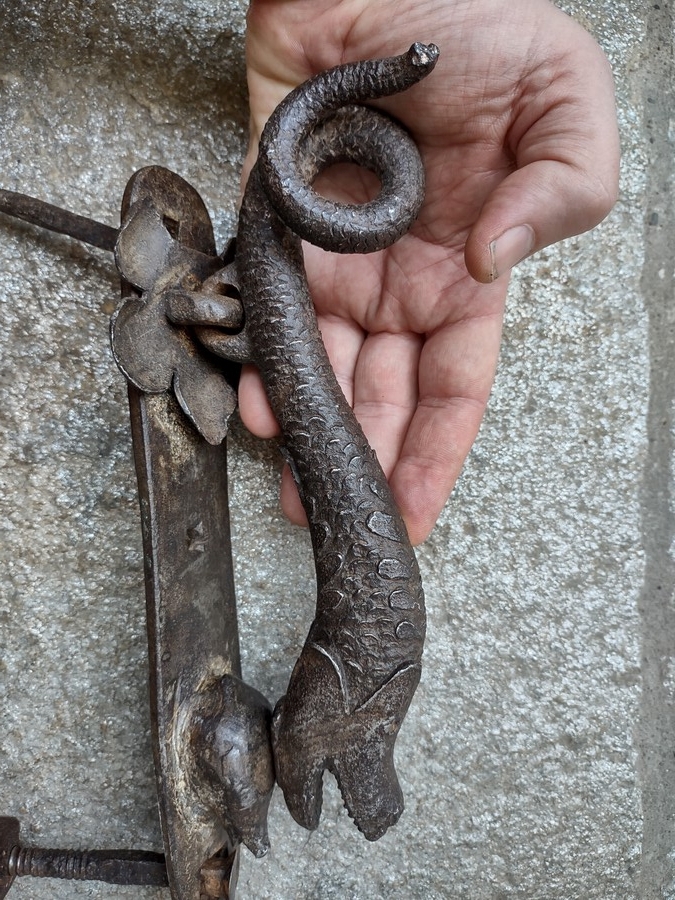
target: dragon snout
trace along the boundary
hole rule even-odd
[[[322,778],[325,768],[335,774],[347,811],[367,839],[377,841],[399,818],[404,808],[402,792],[396,775],[393,757],[395,740],[420,676],[419,664],[406,665],[398,670],[367,700],[354,709],[348,707],[337,671],[326,654],[317,648],[307,645],[295,667],[287,694],[277,704],[272,721],[272,740],[277,778],[290,812],[299,824],[311,830],[318,826],[322,802]]]

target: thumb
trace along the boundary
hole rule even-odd
[[[612,82],[607,66],[595,66],[604,77],[594,81],[594,96],[589,97],[588,83],[573,85],[562,102],[559,94],[553,99],[540,95],[536,102],[537,109],[527,111],[528,122],[517,142],[509,148],[516,160],[516,167],[489,195],[468,237],[465,248],[465,260],[468,271],[476,281],[487,283],[495,280],[532,253],[567,237],[587,231],[602,221],[617,200],[620,151]]]
[[[465,249],[465,259],[468,271],[479,282],[490,283],[536,251],[565,238],[589,230],[605,218],[616,201],[616,181],[604,182],[570,165],[552,160],[543,160],[530,164],[507,177],[487,200],[468,238]]]

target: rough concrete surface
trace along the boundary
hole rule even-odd
[[[616,78],[624,157],[620,203],[600,229],[538,254],[513,277],[500,366],[484,426],[446,511],[419,555],[428,598],[429,624],[423,680],[396,748],[407,808],[399,826],[371,845],[354,830],[332,780],[327,778],[322,826],[312,835],[295,826],[276,794],[269,823],[273,848],[264,861],[242,858],[240,898],[413,898],[591,900],[675,898],[675,651],[673,457],[674,354],[672,156],[673,0],[569,0],[564,7],[594,33],[612,60]],[[149,735],[141,547],[123,380],[109,358],[107,327],[119,290],[109,256],[5,219],[0,223],[0,813],[19,816],[26,844],[160,849]],[[247,119],[243,64],[244,0],[52,0],[5,0],[0,9],[0,187],[19,189],[114,224],[125,181],[141,165],[158,162],[181,173],[200,190],[213,214],[221,243],[232,232]],[[273,699],[282,694],[312,614],[314,583],[307,535],[284,522],[276,505],[277,452],[235,427],[231,443],[232,518],[245,678]],[[168,898],[166,890],[20,880],[9,896],[20,898]]]

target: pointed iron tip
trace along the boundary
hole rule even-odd
[[[438,46],[432,43],[426,44],[419,42],[414,42],[410,48],[409,53],[409,58],[412,65],[425,68],[431,71],[437,62],[440,52]]]

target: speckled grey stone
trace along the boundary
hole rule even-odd
[[[603,43],[616,73],[624,156],[621,201],[602,228],[536,255],[513,279],[497,380],[485,423],[451,500],[419,557],[428,597],[429,625],[423,679],[396,748],[407,807],[400,824],[375,845],[365,842],[347,817],[334,783],[328,779],[321,827],[311,835],[294,825],[277,793],[269,821],[273,849],[264,861],[242,858],[239,897],[308,900],[391,898],[474,900],[595,900],[675,898],[675,625],[672,490],[675,312],[673,301],[672,116],[672,0],[571,0],[563,5]],[[0,812],[21,818],[25,842],[75,846],[160,848],[149,736],[141,549],[123,380],[110,359],[106,327],[119,290],[110,257],[3,218],[0,224],[0,679]],[[134,169],[153,162],[173,168],[199,188],[212,212],[221,244],[233,229],[247,118],[243,64],[244,0],[51,0],[6,0],[0,11],[0,187],[20,189],[115,225],[122,189]],[[231,442],[232,520],[245,678],[273,699],[282,694],[312,615],[314,586],[308,537],[282,520],[276,502],[277,453],[236,426]],[[168,898],[167,891],[20,880],[11,898]]]

